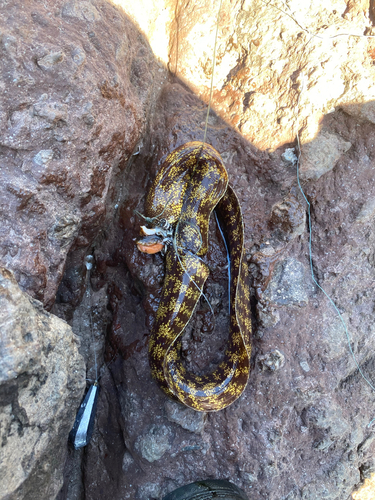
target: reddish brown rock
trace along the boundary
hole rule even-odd
[[[148,138],[128,173],[129,194],[120,211],[124,234],[118,258],[127,265],[124,269],[112,265],[109,239],[100,248],[100,263],[107,254],[107,267],[100,279],[111,281],[110,302],[114,320],[109,337],[112,352],[121,354],[110,366],[115,384],[104,381],[99,412],[105,416],[105,433],[98,428],[89,449],[85,468],[86,486],[90,498],[100,498],[101,487],[110,488],[115,498],[158,498],[182,484],[208,477],[227,478],[245,490],[251,499],[347,499],[356,486],[372,469],[373,433],[370,425],[372,393],[359,374],[349,351],[345,333],[335,311],[324,295],[312,282],[308,257],[307,207],[297,185],[295,165],[284,160],[285,147],[271,154],[258,152],[212,112],[208,140],[225,158],[230,180],[238,193],[245,220],[246,248],[252,280],[254,314],[253,367],[247,389],[240,399],[224,411],[206,415],[205,424],[192,432],[184,422],[170,417],[169,401],[151,378],[147,358],[147,337],[156,310],[163,277],[163,262],[159,255],[144,255],[137,252],[134,242],[141,222],[132,212],[135,207],[141,212],[148,185],[165,155],[180,144],[201,138],[205,108],[199,100],[176,81],[171,81],[160,96]],[[354,146],[341,156],[332,170],[304,185],[312,210],[313,260],[316,276],[345,314],[357,360],[368,377],[372,371],[373,300],[371,291],[375,274],[371,249],[374,241],[372,200],[375,187],[368,158],[375,153],[374,126],[339,111],[326,117],[322,126]],[[225,255],[215,228],[212,223],[209,262],[211,273],[205,292],[215,306],[216,328],[212,333],[208,308],[203,300],[184,337],[183,356],[188,367],[196,370],[209,369],[221,359],[227,333]],[[121,470],[115,482],[107,476],[115,452],[114,441],[125,444]],[[137,164],[150,168],[149,176],[139,177]],[[121,410],[117,415],[117,402],[111,403],[115,386]],[[101,472],[104,466],[108,472],[105,478]]]
[[[153,42],[164,29],[163,41],[179,40],[156,54],[169,54],[182,80],[172,76],[162,85],[164,73],[136,28],[106,1],[58,2],[49,11],[46,5],[8,3],[2,36],[4,91],[1,128],[3,226],[1,240],[4,263],[14,270],[21,285],[50,306],[56,298],[52,311],[67,319],[80,336],[90,378],[95,377],[95,352],[101,366],[104,358],[109,367],[99,369],[101,389],[95,431],[91,442],[83,452],[69,451],[64,484],[58,498],[158,499],[180,485],[209,477],[228,479],[245,490],[252,500],[347,499],[361,480],[373,470],[373,394],[356,369],[340,319],[323,293],[312,283],[308,249],[307,205],[297,186],[295,138],[297,110],[305,153],[300,168],[316,169],[316,153],[329,160],[321,175],[306,176],[303,185],[312,210],[313,268],[318,281],[331,294],[348,325],[352,348],[366,377],[372,377],[374,327],[374,179],[375,133],[372,119],[373,81],[372,40],[350,38],[327,42],[313,39],[289,17],[263,2],[225,3],[219,32],[218,71],[214,95],[215,112],[210,113],[207,140],[221,153],[242,208],[245,224],[245,250],[250,272],[253,320],[253,354],[250,381],[242,397],[226,410],[196,418],[175,409],[151,378],[146,350],[164,276],[162,257],[139,254],[135,244],[141,222],[133,210],[142,211],[146,192],[165,155],[183,143],[202,139],[207,106],[188,87],[197,73],[196,92],[207,98],[212,46],[215,19],[211,2],[202,6],[151,2],[142,24],[151,28]],[[182,355],[189,369],[210,370],[223,356],[228,328],[226,266],[224,249],[214,222],[210,226],[210,251],[206,260],[212,272],[205,292],[215,309],[216,329],[204,300],[184,335]],[[367,11],[348,6],[349,21],[344,19],[345,3],[334,0],[325,3],[318,15],[300,2],[289,2],[294,14],[310,28],[331,35],[349,27],[362,33],[371,25]],[[82,260],[89,252],[94,254],[90,296],[81,297],[88,283]],[[328,132],[322,142],[318,129]],[[310,154],[310,166],[303,162]]]
[[[121,190],[119,179],[141,136],[149,100],[157,91],[157,86],[162,76],[146,42],[122,13],[106,1],[88,2],[55,2],[53,10],[46,4],[12,2],[1,10],[1,69],[0,86],[2,90],[0,136],[1,171],[0,196],[2,207],[0,237],[0,263],[13,271],[22,288],[40,300],[48,307],[52,306],[65,266],[66,256],[76,248],[87,248],[101,229],[114,214],[114,206]]]

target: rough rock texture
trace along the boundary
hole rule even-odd
[[[374,498],[375,486],[375,476],[370,477],[372,478],[366,478],[364,484],[361,488],[361,489],[353,493],[353,500],[371,500]]]
[[[359,37],[337,36],[341,34],[374,35],[374,1],[316,0],[304,3],[299,0],[274,1],[254,0],[223,0],[219,26],[213,105],[216,112],[235,130],[260,149],[274,149],[295,139],[296,128],[295,117],[297,102],[299,103],[299,121],[304,140],[309,142],[317,135],[319,119],[339,106],[348,104],[348,112],[374,121],[374,105],[367,102],[375,99],[374,77],[375,40]],[[197,95],[208,101],[217,15],[219,2],[212,0],[201,0],[197,2],[167,0],[153,1],[150,9],[135,8],[130,0],[114,0],[127,10],[146,33],[155,52]],[[159,32],[169,32],[169,51],[161,48],[165,39],[158,36]],[[300,89],[304,94],[299,97]]]
[[[80,267],[87,248],[114,213],[114,206],[121,190],[118,180],[139,140],[146,115],[150,107],[150,100],[157,90],[157,83],[162,77],[163,70],[156,64],[146,42],[122,13],[105,1],[58,1],[51,4],[44,2],[15,2],[2,1],[0,11],[1,39],[0,86],[2,98],[0,104],[0,201],[1,205],[0,244],[0,263],[13,271],[22,288],[51,308],[64,271],[67,255]],[[81,297],[71,285],[69,292],[77,304]]]
[[[343,140],[340,136],[330,133],[325,130],[321,130],[314,141],[303,145],[303,152],[300,173],[300,178],[303,180],[316,180],[334,168],[337,162],[344,153],[349,150],[352,144]]]
[[[373,33],[373,3],[340,0],[304,2],[224,1],[219,31],[217,68],[207,141],[221,153],[242,208],[245,222],[245,251],[250,270],[253,320],[253,367],[248,386],[242,397],[225,411],[206,415],[191,412],[168,400],[151,379],[146,349],[164,277],[163,257],[140,254],[134,244],[141,223],[133,209],[142,212],[146,191],[166,154],[186,141],[202,140],[209,84],[217,2],[134,2],[118,0],[147,35],[156,58],[132,23],[106,1],[79,1],[26,4],[8,3],[2,14],[7,21],[1,38],[6,64],[1,75],[11,99],[2,98],[6,120],[1,121],[3,192],[4,263],[14,270],[20,285],[69,322],[80,336],[90,378],[95,377],[94,352],[109,365],[101,369],[98,415],[92,441],[83,451],[70,450],[59,500],[102,499],[156,500],[180,485],[205,478],[226,478],[245,490],[252,500],[345,500],[374,469],[374,428],[372,423],[375,396],[360,375],[351,356],[343,327],[327,298],[312,281],[308,253],[307,205],[297,186],[295,136],[299,128],[302,144],[301,175],[306,195],[311,204],[313,268],[319,282],[333,298],[348,325],[351,345],[364,374],[371,379],[374,368],[375,198],[374,39],[346,37],[323,40],[310,35],[282,11],[293,13],[300,25],[324,35]],[[221,360],[229,327],[225,252],[214,220],[210,227],[210,250],[206,261],[212,271],[205,291],[215,311],[215,327],[207,305],[202,301],[184,336],[182,354],[188,369],[207,370]],[[90,276],[85,274],[83,259],[90,252],[95,258]],[[169,75],[168,81],[157,59],[167,62],[177,76]],[[10,87],[7,79],[11,71],[23,80]]]
[[[1,433],[0,476],[1,487],[0,498],[10,500],[17,500],[23,498],[32,500],[54,498],[61,488],[63,479],[62,473],[67,451],[66,446],[66,438],[73,424],[76,409],[80,403],[85,383],[85,363],[78,351],[79,341],[69,325],[62,320],[44,311],[42,304],[21,291],[11,272],[0,267],[0,322],[1,326],[0,343],[0,429]]]
[[[160,256],[140,255],[133,244],[141,222],[131,214],[135,207],[142,212],[142,200],[163,156],[179,144],[200,138],[205,108],[200,101],[175,80],[163,89],[147,142],[129,173],[130,192],[120,211],[121,221],[125,230],[119,257],[125,262],[127,270],[106,270],[114,281],[110,292],[113,326],[109,339],[113,352],[119,352],[122,357],[110,365],[120,405],[119,427],[126,449],[117,486],[107,480],[118,498],[156,499],[182,484],[207,477],[227,478],[245,490],[252,499],[347,499],[357,484],[373,470],[373,429],[369,427],[375,395],[361,377],[349,352],[344,330],[333,308],[311,279],[308,257],[308,234],[306,222],[306,206],[297,186],[295,167],[285,161],[285,146],[272,154],[258,151],[212,113],[208,141],[225,157],[230,179],[239,196],[246,225],[246,251],[252,278],[254,318],[253,369],[248,386],[242,398],[224,411],[207,415],[199,433],[170,417],[173,406],[150,378],[147,357],[147,339],[163,277],[163,263]],[[320,282],[333,297],[348,324],[354,352],[365,374],[371,378],[373,367],[373,285],[375,277],[372,250],[375,239],[372,202],[375,190],[372,159],[375,152],[374,127],[339,110],[325,117],[323,127],[353,146],[343,154],[330,171],[304,185],[312,209],[314,269]],[[217,313],[217,331],[212,335],[208,307],[202,303],[182,343],[187,366],[200,370],[218,361],[225,343],[226,300],[225,259],[214,224],[212,224],[209,263],[213,275],[205,290]],[[108,473],[114,429],[110,433],[100,459],[90,447],[85,472],[90,498],[100,498],[101,481],[98,477],[105,463]],[[149,166],[151,175],[140,180],[137,164]],[[105,269],[102,260],[110,245],[108,240],[98,256],[100,269]],[[109,394],[102,410],[108,417],[111,413]]]

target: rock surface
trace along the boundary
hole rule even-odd
[[[223,1],[219,24],[213,103],[214,110],[236,131],[261,150],[274,149],[294,140],[296,131],[296,107],[299,107],[299,121],[304,141],[311,141],[317,134],[321,118],[338,107],[348,105],[348,112],[374,122],[374,105],[368,102],[375,99],[374,77],[375,40],[361,36],[374,34],[373,2],[366,1],[360,2],[340,0],[316,1],[310,4],[295,0],[267,2],[263,0]],[[146,13],[141,2],[138,10],[130,0],[114,0],[117,4],[122,5],[146,33],[155,52],[183,82],[187,84],[196,94],[207,102],[210,88],[213,49],[219,1],[201,0],[197,2],[166,0],[154,1]],[[169,33],[169,52],[165,46],[165,32]],[[340,36],[348,33],[359,36]],[[162,31],[163,37],[157,36]]]
[[[300,173],[300,178],[303,180],[316,180],[334,168],[339,158],[351,148],[351,143],[343,140],[340,136],[321,130],[313,142],[304,144],[302,148],[302,157]]]
[[[313,268],[320,285],[332,296],[348,326],[352,349],[365,376],[370,379],[374,370],[375,188],[373,169],[375,155],[374,102],[375,40],[348,36],[329,39],[312,38],[302,27],[324,36],[347,32],[370,34],[374,32],[372,3],[335,0],[314,2],[310,7],[300,2],[224,1],[219,26],[217,67],[207,140],[224,158],[230,180],[239,198],[245,222],[245,250],[250,272],[253,320],[253,350],[251,379],[243,396],[230,407],[218,413],[193,415],[167,398],[151,379],[146,349],[164,277],[163,257],[139,254],[134,242],[141,224],[133,209],[142,212],[146,192],[166,154],[187,141],[202,140],[211,70],[217,3],[210,0],[195,2],[116,0],[139,27],[105,0],[64,1],[37,4],[10,2],[2,12],[3,88],[1,132],[2,196],[1,262],[13,269],[20,286],[68,321],[79,336],[90,379],[95,376],[94,358],[104,359],[96,425],[91,443],[82,451],[69,450],[64,483],[57,499],[155,500],[183,484],[206,478],[228,479],[246,491],[252,500],[345,500],[374,469],[373,409],[375,396],[360,375],[349,350],[342,323],[324,294],[311,280],[306,202],[298,187],[296,175],[296,129],[302,138],[301,179],[311,209]],[[229,327],[225,250],[213,220],[210,229],[210,249],[206,261],[212,271],[205,292],[215,310],[215,328],[207,305],[202,301],[183,338],[183,357],[188,368],[198,371],[212,368],[222,357]],[[93,270],[87,275],[82,261],[89,252],[94,255]],[[176,75],[167,75],[159,61],[164,61]],[[146,35],[154,54],[139,31]]]
[[[67,255],[72,259],[75,250],[77,271],[89,246],[114,212],[114,206],[122,189],[119,179],[138,143],[150,105],[164,72],[154,60],[146,42],[123,14],[106,1],[56,1],[53,5],[21,2],[13,0],[0,10],[1,38],[0,86],[2,97],[0,104],[0,202],[2,207],[0,230],[0,263],[13,271],[21,287],[48,307],[52,306],[64,271]],[[70,283],[70,294],[74,296],[74,283]]]
[[[80,403],[85,385],[85,363],[78,351],[79,343],[71,328],[62,320],[44,311],[41,303],[33,299],[20,290],[11,272],[0,267],[0,322],[1,326],[0,345],[1,442],[0,465],[1,489],[0,498],[10,500],[55,498],[62,486],[63,478],[62,474],[67,452],[67,436],[73,424],[76,410]]]
[[[361,377],[351,356],[343,327],[331,305],[311,280],[308,256],[308,236],[304,200],[297,188],[296,171],[282,159],[285,147],[271,154],[258,151],[212,113],[208,140],[225,158],[230,180],[239,196],[246,225],[246,251],[251,271],[254,309],[253,368],[248,387],[243,397],[226,410],[208,415],[199,435],[170,420],[167,400],[149,377],[147,355],[147,331],[152,323],[163,275],[161,257],[140,255],[133,245],[140,223],[131,215],[134,207],[141,211],[148,180],[141,180],[129,171],[130,194],[120,213],[125,232],[120,252],[131,276],[110,274],[116,283],[111,300],[115,327],[109,341],[124,359],[120,372],[111,367],[124,419],[122,436],[133,460],[126,460],[118,491],[119,498],[158,498],[179,485],[208,477],[227,478],[245,490],[252,499],[347,499],[363,477],[362,471],[372,470],[373,431],[369,424],[374,395]],[[374,333],[372,288],[375,277],[371,250],[375,237],[371,206],[375,184],[371,178],[372,162],[364,159],[374,155],[374,126],[339,111],[326,116],[322,126],[353,145],[337,162],[335,167],[316,180],[305,182],[304,187],[312,206],[313,264],[319,281],[333,297],[347,322],[355,354],[365,374],[371,379],[373,360],[371,345]],[[154,176],[163,155],[184,142],[199,139],[204,112],[203,104],[176,81],[166,85],[160,98],[148,142],[136,161],[150,166],[150,179]],[[225,258],[213,224],[209,261],[212,277],[205,292],[215,304],[217,332],[210,334],[208,310],[202,303],[183,341],[185,359],[188,366],[200,370],[219,360],[226,338]],[[155,424],[170,427],[174,437],[168,451],[150,465],[139,452],[138,441]],[[96,479],[101,465],[91,461],[85,470],[90,484],[90,494],[94,499],[99,485]],[[151,490],[143,497],[146,485],[160,485],[161,489]]]

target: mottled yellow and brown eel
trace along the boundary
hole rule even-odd
[[[144,217],[148,226],[142,226],[142,237],[137,243],[139,250],[150,253],[166,250],[166,271],[161,300],[149,344],[149,360],[153,376],[168,395],[176,398],[186,405],[198,411],[215,411],[225,408],[236,400],[245,389],[249,375],[251,346],[250,341],[251,326],[246,265],[243,261],[243,222],[239,202],[228,181],[228,176],[220,155],[214,148],[201,142],[190,142],[181,146],[168,155],[156,177],[147,196]],[[187,372],[180,358],[180,338],[194,311],[209,273],[208,266],[200,259],[207,253],[209,220],[213,210],[215,210],[226,241],[230,258],[230,330],[228,344],[224,359],[212,373],[202,376]]]

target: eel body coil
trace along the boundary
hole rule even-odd
[[[249,290],[247,283],[247,268],[243,260],[243,222],[239,202],[228,181],[228,176],[220,155],[212,146],[198,142],[189,142],[178,148],[168,155],[153,183],[147,197],[144,217],[152,228],[144,228],[145,238],[137,242],[139,250],[146,251],[144,247],[150,246],[148,253],[158,252],[166,241],[166,271],[162,294],[149,344],[149,360],[153,376],[168,395],[176,398],[186,405],[198,411],[215,411],[225,408],[236,400],[245,388],[249,377],[251,348],[250,339],[251,328]],[[194,311],[209,273],[208,267],[200,258],[207,253],[209,218],[215,209],[228,248],[230,259],[230,327],[229,338],[224,359],[211,374],[201,376],[187,371],[180,358],[181,336]]]

